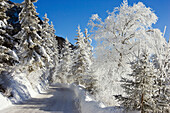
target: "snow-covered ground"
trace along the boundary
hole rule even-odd
[[[79,108],[81,112],[82,113],[124,113],[123,109],[119,107],[104,107],[106,106],[101,103],[96,101],[89,96],[91,95],[86,94],[86,93],[82,88],[77,86],[73,84],[69,87],[73,90],[74,90],[74,91],[76,95],[76,99],[78,99],[77,102],[79,104]],[[139,113],[136,111],[131,111],[129,112],[125,112],[128,113]]]
[[[95,101],[88,95],[85,92],[82,88],[77,86],[73,84],[71,85],[61,84],[57,84],[52,86],[46,91],[47,92],[41,93],[26,101],[24,101],[8,108],[1,110],[0,113],[43,113],[48,113],[52,112],[59,113],[122,113],[123,111],[124,110],[118,107],[104,107],[104,104],[102,107],[101,103]]]
[[[6,97],[0,93],[0,109],[11,106],[13,102],[13,104],[21,102],[25,100],[27,100],[31,98],[40,93],[42,93],[46,88],[47,90],[46,84],[41,82],[40,78],[43,74],[44,73],[40,70],[36,70],[29,74],[28,74],[25,72],[16,71],[15,73],[11,73],[11,75],[6,75],[6,77],[2,80],[4,80],[4,84],[11,90],[12,97],[6,98],[8,97]]]
[[[5,97],[0,93],[0,110],[10,106],[12,105],[11,101],[7,98]]]
[[[45,92],[37,95],[31,99],[26,101],[24,101],[9,108],[5,109],[1,111],[0,112],[1,113],[47,113],[51,112],[60,113],[81,113],[77,110],[79,110],[76,105],[75,102],[76,99],[74,91],[68,87],[58,86],[52,86]]]

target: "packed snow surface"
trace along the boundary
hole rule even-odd
[[[75,95],[74,91],[69,88],[65,87],[51,86],[47,91],[41,94],[36,95],[36,96],[29,100],[21,102],[22,103],[16,104],[16,105],[9,108],[5,109],[1,111],[0,112],[1,113],[48,113],[52,112],[55,113],[79,113],[78,108],[77,110],[75,99]]]
[[[123,113],[123,109],[118,107],[107,107],[101,106],[101,103],[95,101],[80,87],[82,86],[77,86],[73,84],[72,85],[60,84],[55,84],[57,85],[50,86],[50,87],[46,92],[42,93],[39,94],[26,101],[21,102],[10,107],[2,110],[0,110],[0,113]],[[138,113],[136,112],[129,112],[132,113]]]

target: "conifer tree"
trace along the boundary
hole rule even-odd
[[[53,67],[51,71],[51,75],[53,80],[51,81],[55,81],[55,79],[54,79],[58,73],[59,63],[59,53],[58,46],[58,42],[55,38],[53,41],[54,41],[53,46],[52,50],[53,48],[53,55],[52,53],[53,58],[52,63],[53,61]]]
[[[76,50],[74,52],[75,56],[74,60],[73,73],[75,76],[76,83],[77,81],[79,85],[80,83],[80,82],[83,77],[83,76],[87,70],[86,65],[86,61],[87,63],[85,56],[86,56],[86,52],[85,48],[86,46],[84,40],[85,38],[82,32],[81,31],[80,26],[78,26],[77,34],[77,38],[74,40],[78,41],[76,42],[77,46]]]
[[[57,37],[55,35],[55,31],[54,26],[52,21],[51,20],[50,31],[51,37]]]
[[[126,94],[127,95],[121,95],[115,96],[121,103],[125,108],[125,110],[139,110],[142,112],[140,113],[155,112],[155,111],[156,106],[155,101],[153,98],[153,93],[155,89],[154,84],[154,83],[156,76],[153,66],[149,60],[149,54],[144,51],[145,52],[141,53],[139,57],[134,61],[130,63],[131,65],[132,72],[131,75],[130,73],[128,78],[122,78],[121,82],[123,82],[123,84],[121,85],[124,90]]]
[[[59,54],[58,45],[58,41],[56,39],[55,31],[53,23],[51,21],[51,25],[49,27],[49,31],[50,37],[53,39],[51,41],[53,42],[49,45],[52,46],[51,49],[53,53],[51,53],[52,60],[52,64],[54,64],[50,66],[51,68],[50,72],[51,74],[51,82],[55,82],[56,76],[58,72],[59,63],[58,65],[59,61]]]
[[[159,57],[155,57],[153,60],[155,63],[156,67],[155,67],[157,70],[157,77],[155,82],[156,88],[156,90],[154,92],[154,98],[156,102],[156,112],[165,113],[166,113],[170,112],[170,103],[169,105],[170,99],[170,80],[169,78],[170,74],[169,76],[170,72],[169,74],[170,68],[169,70],[170,66],[170,59],[169,61],[170,57],[169,54],[170,50],[169,46],[169,42],[165,44],[163,49],[161,49],[161,54],[157,55]]]
[[[6,1],[8,0],[1,0],[0,3],[0,74],[3,71],[7,71],[5,70],[11,71],[8,69],[11,69],[13,65],[17,63],[18,61],[18,57],[13,49],[14,41],[13,37],[9,35],[7,31],[5,30],[10,26],[7,22],[8,17],[6,15],[6,11],[9,6],[9,5]]]
[[[92,63],[92,53],[91,40],[88,34],[87,29],[85,31],[85,37],[84,35],[81,31],[80,26],[78,26],[77,34],[77,38],[74,40],[77,40],[76,44],[77,44],[75,52],[74,50],[74,55],[73,60],[74,58],[73,71],[74,79],[77,84],[79,84],[83,85],[86,89],[87,90],[91,93],[93,93],[94,89],[95,79],[90,75],[92,74],[90,68],[90,67]]]
[[[66,37],[65,45],[64,43],[64,48],[62,50],[62,54],[61,52],[62,56],[60,60],[59,76],[59,77],[61,80],[61,82],[66,83],[71,83],[73,82],[72,71],[72,63],[73,65],[72,60],[72,49],[71,47],[70,49],[71,45],[67,38]]]
[[[54,66],[53,63],[53,51],[52,51],[54,40],[53,42],[53,37],[51,37],[50,31],[49,27],[50,29],[50,26],[48,22],[49,22],[49,18],[48,20],[47,15],[46,13],[45,16],[42,18],[44,18],[41,31],[41,38],[42,36],[41,46],[44,47],[45,50],[47,54],[46,57],[47,55],[47,59],[43,59],[44,64],[45,62],[45,67],[44,72],[45,70],[46,74],[44,74],[41,78],[45,79],[43,80],[49,82],[46,84],[49,84],[52,79],[52,75],[50,74],[49,73]]]
[[[56,39],[54,27],[52,21],[50,26],[49,24],[49,18],[48,20],[47,15],[46,13],[43,21],[43,23],[41,33],[41,37],[43,38],[42,42],[42,46],[44,47],[48,56],[48,59],[45,61],[46,67],[50,72],[50,76],[49,74],[48,79],[50,82],[54,82],[55,76],[57,75],[58,65],[58,43]]]
[[[7,8],[10,6],[5,2],[9,0],[0,0],[0,19],[3,23],[2,22],[0,26],[2,26],[2,24],[7,24],[7,20],[8,18],[6,14]]]
[[[39,20],[37,16],[38,14],[36,11],[34,4],[29,0],[25,0],[23,3],[23,8],[19,15],[19,18],[21,26],[21,31],[14,37],[20,40],[20,44],[18,46],[18,53],[22,63],[25,65],[29,66],[29,71],[33,71],[34,70],[32,64],[35,64],[36,67],[43,67],[44,65],[43,61],[41,60],[44,58],[48,58],[45,50],[41,45],[42,39],[37,32],[37,31],[41,29],[41,26],[38,24]]]
[[[45,49],[48,55],[48,58],[46,63],[47,67],[51,66],[52,64],[52,58],[53,60],[52,55],[53,51],[52,50],[54,41],[53,40],[54,37],[51,36],[50,31],[50,26],[48,22],[49,22],[49,18],[48,20],[47,15],[46,13],[43,21],[43,23],[41,33],[42,41],[42,45]]]
[[[85,49],[86,47],[86,61],[87,59],[86,65],[86,67],[89,71],[91,66],[92,65],[93,59],[93,52],[92,54],[93,47],[91,46],[92,40],[89,36],[88,31],[88,29],[85,29],[85,33],[84,31],[85,37],[84,42],[86,46]]]

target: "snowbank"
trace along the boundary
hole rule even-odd
[[[10,99],[12,102],[12,103],[16,103],[21,102],[21,101],[26,100],[36,95],[37,93],[33,88],[30,82],[27,77],[27,74],[25,73],[18,73],[16,74],[15,72],[15,74],[12,80],[11,79],[11,84],[10,88],[12,88],[12,93],[14,97]]]
[[[9,99],[5,97],[0,93],[0,110],[5,108],[11,106],[12,104]]]
[[[11,75],[6,75],[6,77],[7,78],[3,79],[6,86],[12,90],[12,97],[9,98],[9,99],[4,96],[0,93],[0,109],[4,109],[4,108],[9,106],[10,105],[21,102],[25,100],[27,100],[32,97],[35,97],[37,94],[42,93],[46,90],[48,86],[42,79],[43,75],[48,73],[46,73],[39,69],[40,70],[36,70],[30,73],[26,72],[15,71],[14,73],[11,73]]]
[[[104,107],[104,105],[100,104],[102,103],[97,102],[90,98],[90,96],[86,95],[85,91],[80,87],[77,86],[73,84],[69,87],[75,92],[76,98],[76,104],[79,109],[80,112],[81,110],[81,113],[123,113],[123,108],[117,107]],[[138,113],[140,112],[134,112],[136,111],[132,112],[133,111],[129,112],[126,113]]]
[[[46,84],[42,82],[41,77],[44,74],[43,71],[39,70],[35,70],[37,71],[34,71],[30,73],[29,74],[25,72],[25,73],[18,72],[17,74],[17,72],[13,73],[13,80],[12,78],[10,88],[12,88],[12,92],[14,97],[10,99],[13,102],[11,103],[16,103],[20,102],[24,100],[26,100],[32,97],[34,97],[38,94],[44,92],[45,89],[47,89]]]

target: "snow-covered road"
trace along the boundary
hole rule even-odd
[[[73,90],[70,89],[65,87],[66,88],[54,86],[52,87],[50,87],[50,88],[46,93],[40,94],[35,97],[31,99],[21,103],[5,109],[0,111],[0,113],[80,113],[78,109],[78,107],[75,100],[76,100],[75,94]]]

